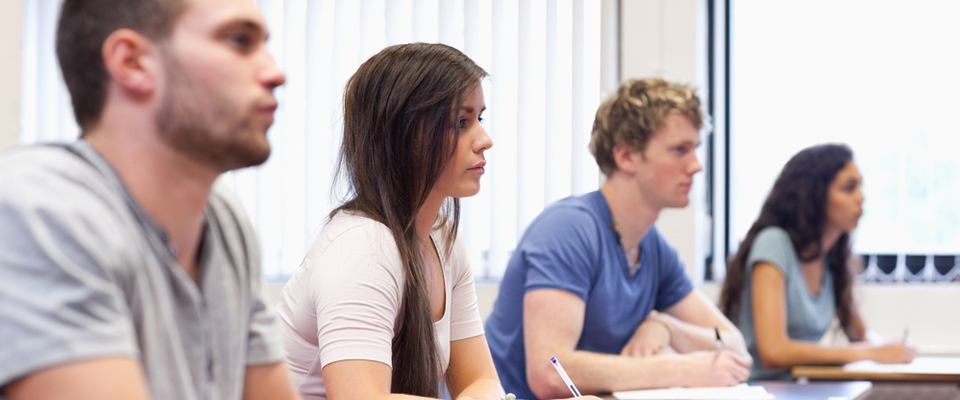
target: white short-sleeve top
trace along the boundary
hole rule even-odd
[[[332,362],[344,360],[367,360],[381,362],[392,367],[392,343],[398,311],[401,304],[404,278],[399,253],[392,234],[386,226],[359,213],[341,211],[333,216],[314,241],[300,266],[283,288],[278,305],[281,332],[286,353],[286,360],[296,386],[305,399],[327,399],[321,369]],[[438,227],[430,234],[440,254],[446,298],[443,317],[434,326],[444,371],[450,363],[450,342],[483,334],[470,264],[463,242],[458,235],[449,254],[444,251],[448,247]]]

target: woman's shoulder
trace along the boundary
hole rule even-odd
[[[355,262],[365,259],[388,259],[392,261],[399,261],[399,254],[393,234],[387,226],[357,211],[341,210],[333,214],[311,245],[305,258],[305,263],[333,257],[349,259]]]
[[[792,246],[792,242],[789,233],[782,227],[774,225],[765,227],[758,231],[754,239],[754,243],[775,244],[788,244]]]
[[[444,266],[452,266],[460,269],[465,263],[469,269],[469,258],[463,234],[457,229],[452,219],[445,215],[440,214],[431,232],[431,237],[434,241],[437,250],[441,255]]]
[[[793,264],[798,262],[798,257],[795,250],[789,233],[781,227],[777,226],[767,226],[756,233],[747,258],[748,267],[753,265],[754,263],[763,261],[775,265],[783,271]]]
[[[331,242],[360,240],[367,241],[374,239],[382,240],[385,238],[392,242],[394,241],[391,231],[386,225],[374,219],[359,211],[347,210],[341,210],[333,214],[321,230],[318,239],[322,238]]]

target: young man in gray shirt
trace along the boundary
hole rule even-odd
[[[277,104],[272,92],[285,78],[266,49],[267,29],[253,0],[65,0],[57,31],[57,53],[83,138],[71,144],[34,146],[5,151],[0,157],[0,343],[0,399],[297,399],[286,372],[273,315],[260,295],[260,256],[256,237],[239,203],[216,179],[225,171],[263,163],[271,151],[266,136]]]

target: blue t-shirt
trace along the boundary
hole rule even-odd
[[[759,231],[756,236],[748,254],[745,266],[745,279],[741,297],[741,306],[737,324],[745,339],[748,350],[754,361],[751,370],[751,380],[790,380],[790,369],[768,369],[763,367],[757,348],[752,302],[752,269],[756,263],[763,262],[773,265],[783,273],[785,281],[785,297],[787,317],[787,334],[790,339],[818,342],[831,325],[835,315],[835,300],[833,282],[828,263],[824,260],[824,273],[819,292],[816,296],[810,293],[803,275],[800,259],[787,232],[780,227],[770,226]]]
[[[581,298],[586,304],[582,333],[576,349],[617,355],[652,309],[662,310],[671,307],[694,289],[686,274],[676,252],[653,227],[640,241],[640,269],[631,276],[618,234],[612,229],[613,223],[609,207],[603,195],[598,191],[580,196],[568,197],[546,208],[529,226],[508,263],[493,310],[486,323],[486,335],[496,367],[504,389],[520,398],[535,399],[526,381],[525,351],[523,339],[523,296],[529,290],[548,288],[568,290]]]

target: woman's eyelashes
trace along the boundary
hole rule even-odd
[[[862,181],[860,180],[854,179],[850,179],[842,188],[842,190],[848,193],[851,193],[862,186]]]
[[[458,128],[461,129],[465,129],[467,126],[469,122],[469,118],[465,117],[466,116],[461,116],[459,119],[458,124]],[[481,117],[477,117],[477,122],[481,124],[483,124],[484,119],[481,115]]]

